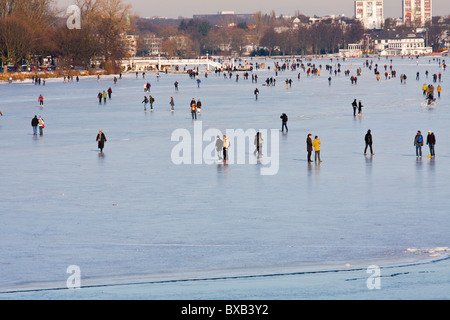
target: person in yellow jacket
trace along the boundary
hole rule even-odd
[[[441,85],[438,85],[437,89],[438,97],[439,99],[441,95],[441,89],[442,91]]]
[[[427,93],[427,85],[428,84],[424,83],[422,88],[423,92],[424,97]]]
[[[319,136],[315,136],[315,139],[314,139],[312,144],[315,152],[315,159],[316,163],[317,161],[322,162],[320,158],[320,148],[321,142],[318,137]]]

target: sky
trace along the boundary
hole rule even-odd
[[[354,0],[279,0],[275,1],[261,0],[229,0],[225,1],[211,0],[166,0],[162,1],[148,0],[122,0],[126,4],[132,4],[132,12],[142,17],[146,17],[161,16],[171,18],[183,17],[190,18],[195,14],[214,14],[220,11],[231,11],[242,14],[250,14],[260,11],[264,13],[269,13],[273,10],[278,15],[293,15],[297,10],[302,13],[309,16],[317,15],[319,16],[344,14],[346,16],[350,17],[354,15]],[[402,11],[402,0],[384,0],[385,18],[392,17],[401,17]],[[433,0],[433,16],[445,16],[450,15],[450,0]],[[56,0],[59,7],[64,8],[73,3],[73,0]]]

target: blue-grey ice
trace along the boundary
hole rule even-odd
[[[448,265],[450,241],[449,197],[450,175],[450,90],[448,75],[432,57],[414,59],[391,58],[398,77],[385,80],[384,65],[392,65],[388,59],[368,58],[379,65],[381,77],[379,82],[372,71],[362,65],[365,59],[336,60],[320,59],[302,62],[323,65],[320,76],[308,76],[301,70],[278,72],[276,86],[264,86],[266,77],[275,77],[272,60],[266,60],[266,68],[252,71],[259,76],[257,84],[240,76],[238,81],[211,73],[206,77],[200,72],[201,87],[186,74],[146,73],[145,78],[125,73],[115,86],[112,76],[82,77],[78,83],[49,78],[44,85],[35,85],[30,81],[0,84],[0,162],[2,170],[0,186],[0,298],[31,297],[17,291],[66,287],[69,266],[80,266],[82,286],[108,285],[197,278],[201,279],[333,270],[364,269],[371,265],[386,267],[440,260]],[[224,134],[229,129],[281,130],[281,113],[289,116],[287,135],[279,133],[279,169],[275,175],[261,175],[264,164],[250,160],[246,163],[175,164],[170,156],[176,143],[170,138],[178,128],[194,134],[195,123]],[[248,284],[248,280],[235,280],[236,286],[229,295],[226,280],[207,296],[194,295],[188,290],[169,295],[175,283],[159,284],[151,298],[286,298],[286,292],[295,292],[295,283],[273,277],[263,279],[261,285]],[[350,276],[364,281],[329,281],[329,297],[370,298],[373,292],[364,286],[369,275],[364,272]],[[442,94],[434,110],[423,108],[422,84],[432,84],[433,73],[442,73]],[[434,132],[437,140],[435,159],[429,159],[427,146],[423,147],[423,158],[416,158],[413,142],[417,130]],[[306,162],[306,139],[308,132],[321,138],[321,164]],[[322,298],[323,278],[310,276],[306,289]],[[64,291],[34,291],[32,298],[73,298]],[[45,119],[44,135],[34,136],[30,123],[35,114]],[[364,156],[364,136],[368,129],[372,130],[374,156]],[[421,298],[449,298],[448,286],[441,291],[424,290]],[[192,120],[189,105],[192,98],[201,99],[202,107],[197,120]],[[354,117],[351,104],[354,99],[363,100],[363,117]],[[95,139],[101,129],[107,138],[103,154],[99,152]],[[111,87],[113,98],[99,105],[96,95]],[[265,295],[252,295],[247,291],[271,285],[278,287]],[[115,297],[149,297],[118,288]],[[144,111],[143,96],[154,96],[153,111]],[[324,66],[341,64],[341,74],[330,76]],[[377,297],[391,297],[385,277]],[[362,71],[355,86],[344,73],[345,69],[355,76],[359,67]],[[253,159],[254,146],[251,140],[246,149],[247,159]],[[103,291],[86,291],[88,298],[102,298]],[[404,281],[399,292],[417,289],[414,285]],[[439,268],[443,279],[449,279],[449,268]],[[38,105],[39,94],[45,96],[44,108]],[[151,82],[151,93],[144,93],[144,84]],[[406,84],[400,82],[400,74],[408,75]],[[293,79],[292,87],[286,88],[285,79]],[[175,103],[173,113],[169,103],[172,96]],[[256,87],[260,92],[257,101],[253,93]],[[179,92],[174,89],[174,81],[179,81]],[[203,142],[202,149],[211,143]]]

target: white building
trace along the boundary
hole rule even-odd
[[[143,38],[144,45],[147,50],[149,55],[152,56],[157,56],[162,53],[162,45],[163,39],[155,36],[156,35],[151,35]]]
[[[354,2],[355,6],[355,18],[361,20],[361,21],[366,29],[381,29],[383,25],[384,21],[384,9],[382,0],[375,1],[367,0],[358,0]]]
[[[374,52],[384,56],[399,56],[403,55],[407,56],[409,55],[413,56],[431,54],[432,52],[432,47],[425,47],[425,40],[422,38],[410,37],[412,38],[392,39],[382,39],[374,41]]]
[[[120,36],[122,36],[122,39],[124,39],[127,47],[127,56],[130,57],[135,57],[137,53],[137,41],[139,36],[137,35],[129,35],[125,33],[124,33]]]
[[[428,22],[432,22],[432,0],[403,0],[403,11],[402,9],[403,23],[409,25],[420,26],[424,26]]]
[[[361,57],[363,54],[363,45],[359,43],[355,43],[357,44],[348,44],[348,49],[340,49],[339,52],[340,56],[348,58],[351,57]]]

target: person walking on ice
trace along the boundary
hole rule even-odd
[[[287,133],[288,131],[287,123],[288,121],[288,117],[284,112],[280,117],[282,120],[282,128],[281,132],[284,132],[284,127],[286,130]]]
[[[373,138],[371,132],[371,130],[369,129],[366,134],[365,137],[365,146],[364,155],[367,155],[367,149],[370,148],[371,155],[375,155],[374,154],[372,146],[373,142]]]
[[[255,100],[258,100],[259,91],[258,88],[255,88],[254,92],[255,98]]]
[[[98,143],[98,150],[99,148],[101,153],[103,152],[104,144],[107,140],[103,132],[100,130],[97,136],[96,140]]]

